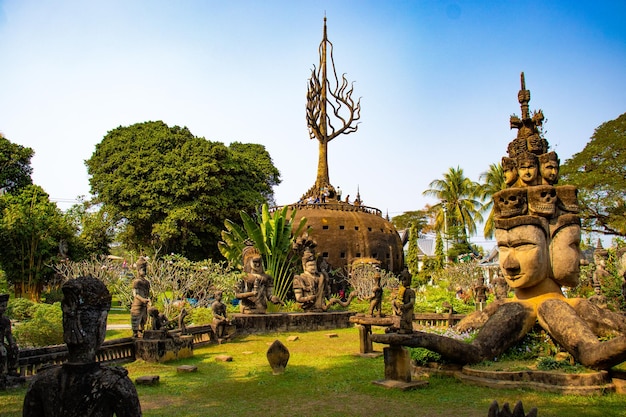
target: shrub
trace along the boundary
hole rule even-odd
[[[7,307],[6,315],[10,318],[17,321],[24,321],[28,320],[32,318],[32,308],[35,304],[34,302],[28,299],[24,298],[15,298],[9,300]]]
[[[52,304],[34,304],[31,309],[32,318],[15,327],[13,333],[20,347],[37,347],[61,344],[63,343],[62,311],[59,302]]]
[[[435,362],[442,363],[442,359],[441,355],[435,352],[429,350],[425,348],[409,348],[412,361],[414,361],[416,365],[424,366],[430,362]]]
[[[200,325],[211,324],[213,316],[211,308],[199,307],[191,309],[193,310],[190,312],[191,322],[195,325]]]

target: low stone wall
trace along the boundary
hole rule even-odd
[[[237,334],[248,334],[278,332],[328,330],[340,328],[347,328],[351,326],[349,318],[357,313],[346,311],[329,311],[331,312],[313,313],[281,313],[259,314],[234,314],[232,317],[232,323],[236,326]]]

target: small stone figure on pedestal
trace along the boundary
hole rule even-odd
[[[215,300],[211,306],[213,315],[212,326],[213,331],[219,342],[220,341],[227,338],[226,327],[231,324],[231,323],[227,316],[227,309],[226,305],[222,301],[222,291],[217,291],[215,294]]]
[[[602,294],[602,290],[600,285],[598,285],[594,284],[594,293],[595,294],[590,297],[589,296],[589,301],[600,308],[606,309],[608,306],[608,302],[607,297]]]
[[[150,282],[146,279],[147,263],[144,257],[140,257],[136,263],[137,271],[137,277],[132,284],[133,299],[130,312],[133,337],[138,337],[142,335],[148,318],[148,306],[150,303]]]
[[[484,283],[484,277],[479,277],[476,284],[473,289],[475,296],[476,310],[482,311],[485,305],[487,298],[487,292],[488,288]]]
[[[395,297],[392,302],[392,307],[395,317],[399,319],[398,323],[393,325],[395,326],[389,330],[404,334],[409,334],[413,333],[414,304],[415,304],[415,292],[410,287],[412,278],[411,275],[405,267],[401,274],[401,284]]]
[[[80,277],[67,281],[62,288],[64,296],[62,303],[64,337],[68,350],[68,361],[62,365],[56,365],[40,370],[33,379],[24,398],[23,417],[82,417],[86,416],[99,417],[137,417],[142,415],[140,404],[135,387],[124,368],[115,366],[102,366],[96,362],[96,354],[105,337],[108,311],[111,305],[111,296],[103,283],[94,277]]]
[[[378,312],[378,317],[382,317],[382,307],[383,289],[381,285],[381,277],[380,273],[376,273],[375,278],[375,284],[372,295],[368,299],[370,302],[369,314],[372,318],[374,315],[374,311],[377,310]]]
[[[9,295],[7,294],[0,294],[0,389],[5,389],[10,378],[15,378],[19,376],[16,371],[17,369],[17,362],[19,353],[19,349],[15,340],[12,335],[11,322],[9,318],[3,315],[7,310]]]

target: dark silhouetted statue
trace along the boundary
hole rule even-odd
[[[68,350],[68,361],[61,365],[56,365],[40,370],[33,379],[24,398],[23,417],[113,417],[136,417],[142,415],[140,404],[135,387],[124,368],[115,366],[102,366],[96,362],[96,354],[105,337],[108,312],[111,305],[111,296],[103,283],[94,277],[81,277],[67,281],[62,288],[64,296],[62,303],[64,339]]]

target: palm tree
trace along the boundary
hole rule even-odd
[[[466,177],[460,167],[455,168],[451,167],[448,172],[444,173],[443,179],[436,179],[429,184],[429,188],[422,195],[436,197],[440,201],[432,207],[436,211],[435,226],[436,230],[446,233],[453,238],[456,243],[463,243],[468,242],[468,237],[476,233],[476,222],[482,222],[482,216],[480,211],[481,203],[476,199],[479,195],[480,185]]]
[[[479,196],[483,203],[480,209],[481,213],[490,212],[484,226],[484,237],[491,239],[494,235],[494,219],[493,202],[492,198],[494,194],[506,188],[507,187],[504,176],[502,167],[500,163],[491,164],[488,171],[481,173],[479,178],[480,184]]]

